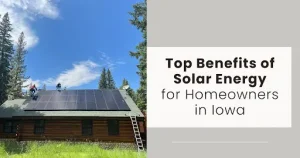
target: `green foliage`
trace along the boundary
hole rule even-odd
[[[132,24],[138,28],[142,33],[146,33],[147,25],[147,2],[146,0],[143,2],[141,2],[134,5],[133,6],[134,11],[129,13],[132,17],[132,19],[130,19],[131,24]],[[144,39],[146,39],[145,36]]]
[[[134,57],[139,60],[139,64],[137,66],[139,71],[137,73],[140,77],[140,86],[137,91],[136,98],[136,103],[141,110],[146,110],[147,102],[147,1],[145,0],[144,2],[133,5],[133,7],[134,11],[129,13],[132,17],[132,19],[130,19],[131,24],[137,27],[141,32],[144,40],[136,47],[136,52],[130,52],[130,55]]]
[[[107,69],[103,68],[100,78],[99,83],[99,87],[97,88],[102,89],[107,89],[107,83],[106,74],[106,70]]]
[[[135,91],[133,89],[129,88],[127,91],[128,94],[132,99],[136,104],[137,102],[137,100]]]
[[[113,148],[112,150],[107,150],[103,148],[97,143],[86,143],[80,142],[82,143],[66,142],[34,142],[36,141],[18,143],[2,141],[0,144],[0,157],[7,158],[5,157],[16,158],[30,158],[34,157],[41,158],[39,157],[46,158],[69,158],[73,157],[80,158],[134,158],[146,158],[146,152],[139,153],[134,150],[117,148]]]
[[[128,95],[132,98],[135,103],[136,103],[136,95],[135,91],[131,88],[129,87],[127,90]],[[124,89],[122,88],[126,85],[129,85],[129,83],[127,79],[126,81],[125,77],[122,82],[122,86],[121,84],[120,89]]]
[[[115,83],[112,75],[110,70],[108,68],[107,73],[107,77],[106,75],[107,79],[107,88],[110,89],[116,89]]]
[[[122,88],[126,85],[129,85],[129,82],[124,78],[122,82],[122,84],[119,89],[124,89]]]
[[[12,64],[12,69],[10,72],[10,77],[11,75],[9,86],[10,84],[10,88],[8,93],[14,97],[14,98],[18,98],[22,97],[22,88],[29,86],[23,86],[23,83],[30,77],[26,77],[25,74],[26,70],[26,66],[24,64],[25,56],[27,53],[27,51],[25,49],[26,44],[25,39],[24,33],[22,32],[19,37],[17,44],[17,48],[12,59],[11,66]]]
[[[110,70],[108,68],[106,71],[106,68],[102,68],[104,69],[102,70],[100,78],[99,83],[98,89],[116,89],[115,82],[112,75]]]
[[[8,13],[6,13],[3,17],[1,22],[0,23],[0,104],[1,104],[7,99],[9,87],[10,74],[11,66],[10,62],[12,57],[13,52],[13,43],[11,39],[11,33],[12,29]]]

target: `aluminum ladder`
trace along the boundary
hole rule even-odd
[[[136,140],[137,148],[138,146],[138,151],[144,151],[143,143],[142,140],[139,129],[137,122],[137,120],[136,116],[130,116],[131,121],[133,129],[134,135]]]

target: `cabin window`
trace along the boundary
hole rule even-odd
[[[4,122],[4,133],[16,133],[18,122],[19,121],[8,120]]]
[[[45,130],[45,120],[36,120],[35,122],[34,129],[34,133],[37,134],[43,134]]]
[[[83,120],[82,123],[82,135],[92,135],[93,125],[93,124],[92,120]]]
[[[107,121],[108,127],[108,134],[111,135],[119,135],[119,121],[117,120],[109,120]]]

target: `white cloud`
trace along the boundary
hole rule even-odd
[[[31,84],[35,84],[39,90],[40,89],[42,88],[43,84],[46,84],[47,88],[48,86],[52,87],[57,85],[56,84],[60,82],[61,83],[63,87],[71,88],[72,87],[76,87],[90,82],[94,80],[100,76],[100,71],[96,69],[100,66],[99,65],[89,60],[85,61],[84,61],[73,64],[73,68],[66,70],[61,73],[55,78],[49,78],[45,80],[38,80],[28,79],[23,85],[23,86],[27,86]],[[29,86],[22,89],[24,90],[28,90]]]
[[[23,85],[27,85],[31,83],[36,85],[38,88],[42,88],[43,84],[46,84],[46,86],[54,87],[57,83],[61,83],[63,88],[64,87],[70,88],[75,87],[77,87],[88,83],[100,77],[101,71],[101,67],[106,67],[111,69],[112,71],[116,66],[117,65],[121,65],[126,64],[125,62],[120,60],[114,61],[107,55],[105,53],[101,53],[100,61],[101,65],[98,64],[90,60],[83,61],[75,63],[71,69],[68,69],[62,72],[55,77],[51,77],[44,80],[36,80],[30,79]]]
[[[28,90],[29,89],[29,85],[32,84],[33,85],[34,84],[37,86],[35,87],[40,87],[42,84],[40,80],[32,80],[30,77],[27,81],[26,79],[26,82],[23,83],[23,86],[27,86],[28,87],[23,87],[23,90]]]
[[[100,54],[100,61],[102,64],[102,66],[109,68],[111,70],[112,70],[118,65],[122,65],[127,63],[123,61],[115,61],[110,58],[107,54],[103,52],[99,52]]]
[[[28,48],[32,47],[38,43],[39,39],[32,29],[30,27],[29,21],[31,21],[35,20],[37,16],[44,17],[52,19],[56,19],[59,15],[59,12],[53,1],[54,0],[0,0],[0,14],[3,16],[7,11],[9,14],[10,20],[12,24],[13,30],[12,35],[12,39],[16,42],[21,32],[24,32],[26,39],[27,44],[27,48]]]
[[[71,88],[72,87],[76,87],[81,85],[86,84],[94,80],[100,76],[100,73],[98,69],[99,65],[89,60],[85,61],[73,64],[73,68],[71,69],[69,69],[61,73],[55,78],[49,78],[41,82],[49,86],[54,86],[58,83],[61,83],[63,87]]]

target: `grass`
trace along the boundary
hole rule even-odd
[[[0,141],[0,157],[3,158],[62,158],[74,158],[72,157],[80,158],[146,158],[146,152],[142,152],[138,153],[135,149],[123,149],[119,147],[115,147],[112,149],[106,149],[98,143],[85,143],[63,142],[27,142],[5,141]]]

